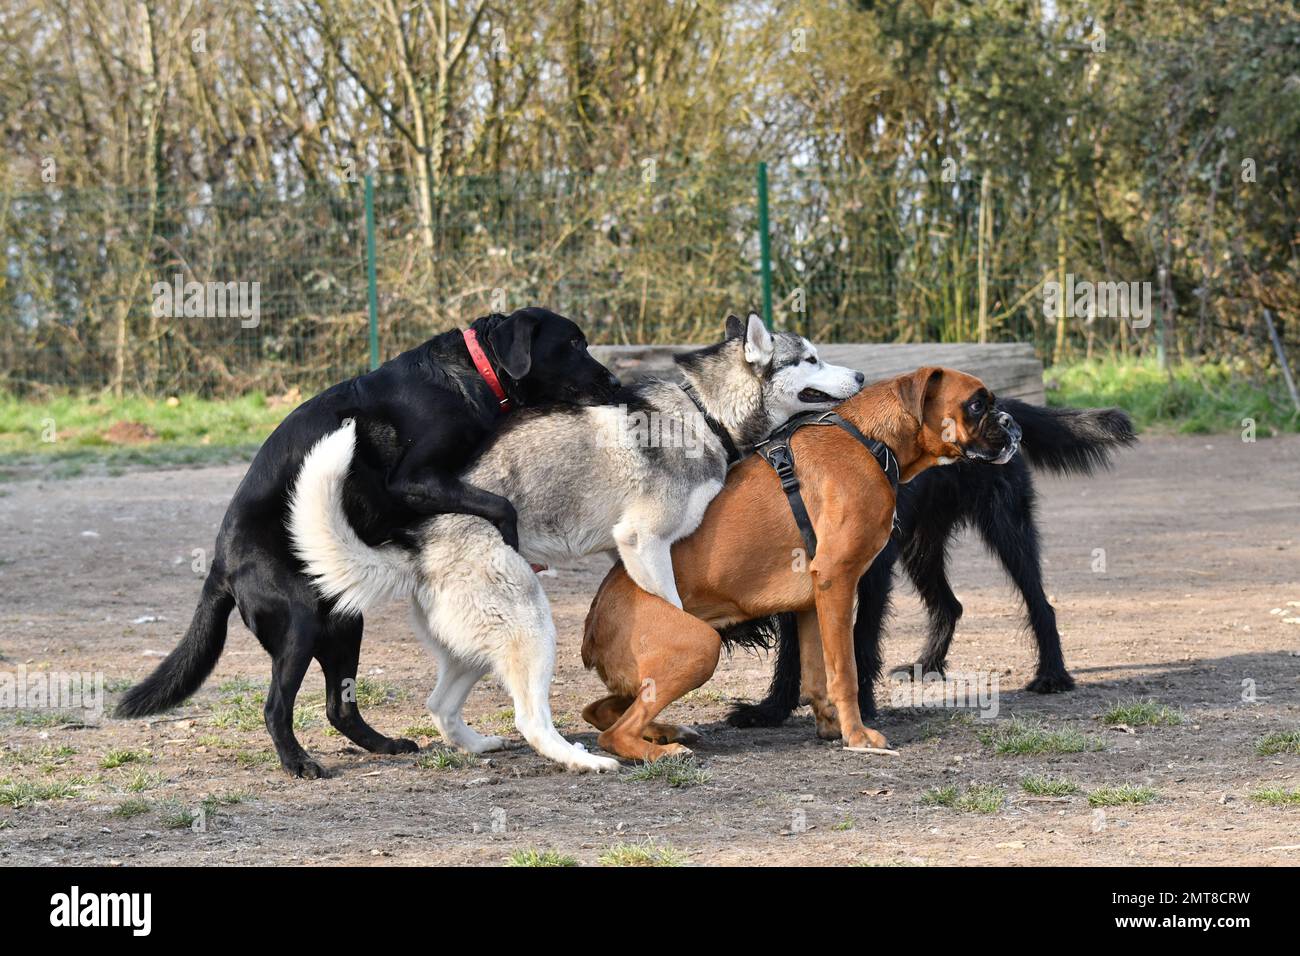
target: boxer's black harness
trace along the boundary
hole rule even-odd
[[[794,417],[757,446],[755,451],[771,465],[779,478],[795,520],[805,544],[808,561],[816,555],[816,536],[800,491],[800,483],[795,473],[791,439],[795,431],[807,425],[834,425],[842,429],[866,447],[879,464],[896,495],[899,481],[899,465],[895,454],[884,442],[866,437],[857,427],[834,412],[811,412]],[[897,536],[901,531],[895,511],[892,535]]]

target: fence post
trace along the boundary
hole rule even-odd
[[[375,237],[373,176],[369,174],[365,175],[364,201],[365,213],[369,324],[369,338],[370,370],[378,369],[380,362],[378,328],[377,284],[376,275],[376,248]]]
[[[762,294],[762,318],[769,331],[773,327],[772,306],[771,254],[770,246],[767,166],[766,162],[759,162],[757,168],[757,189],[760,244]]]

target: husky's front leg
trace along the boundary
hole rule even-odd
[[[681,610],[683,606],[676,586],[671,555],[671,542],[665,539],[627,522],[621,522],[613,528],[614,537],[618,545],[619,554],[630,577],[642,589],[661,598]]]

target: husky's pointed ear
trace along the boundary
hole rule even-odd
[[[936,392],[942,380],[944,369],[937,367],[923,367],[908,375],[902,376],[897,380],[896,387],[899,400],[903,408],[921,424],[925,423],[925,410],[928,399]]]
[[[745,333],[745,322],[741,318],[734,314],[730,314],[725,318],[724,333],[724,340],[742,337]]]
[[[771,361],[774,353],[774,341],[772,336],[757,313],[751,312],[748,316],[745,335],[744,354],[746,362],[753,366],[763,367],[768,365]]]

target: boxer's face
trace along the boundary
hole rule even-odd
[[[979,379],[962,372],[944,368],[922,368],[912,375],[905,391],[914,408],[919,405],[922,430],[920,443],[941,465],[963,460],[1004,464],[1012,458],[1019,448],[1021,429],[1010,415],[997,408],[994,396]]]

